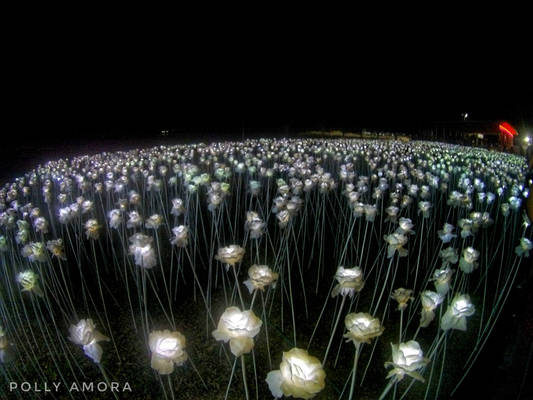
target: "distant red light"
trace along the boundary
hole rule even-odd
[[[499,124],[499,128],[501,132],[507,135],[514,136],[515,136],[518,134],[515,128],[513,128],[510,124],[506,122],[503,122]]]

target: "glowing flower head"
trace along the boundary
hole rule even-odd
[[[226,247],[222,247],[218,249],[217,256],[216,254],[215,259],[226,264],[229,270],[229,266],[234,266],[241,261],[245,253],[245,249],[238,245],[233,244]]]
[[[445,223],[442,230],[437,231],[439,237],[443,243],[449,243],[453,238],[457,237],[457,235],[453,233],[454,227],[454,226],[448,223]]]
[[[367,313],[351,313],[345,316],[345,325],[348,332],[344,336],[348,341],[352,341],[356,345],[364,343],[370,344],[371,340],[372,339],[379,336],[383,333],[384,329],[379,320]]]
[[[182,199],[176,198],[174,199],[172,199],[172,205],[171,214],[175,215],[176,217],[181,215],[185,213],[184,203]]]
[[[21,251],[23,256],[28,258],[31,262],[43,262],[47,261],[46,248],[44,243],[38,242],[31,242],[24,246]]]
[[[186,351],[185,353],[186,340],[184,335],[177,331],[172,332],[166,329],[162,331],[152,331],[149,335],[149,347],[152,353],[151,362],[151,367],[163,375],[172,373],[174,369],[174,365],[181,366],[188,358]]]
[[[311,399],[324,389],[326,375],[321,363],[316,357],[310,356],[306,350],[294,348],[287,352],[283,352],[282,361],[280,365],[280,369],[269,372],[267,375],[266,381],[272,394],[276,398],[284,396],[293,396],[294,398]]]
[[[532,242],[528,239],[524,237],[522,237],[519,244],[515,249],[515,254],[516,252],[517,256],[522,257],[525,253],[525,257],[529,257],[529,252],[533,247],[533,246]]]
[[[455,264],[459,261],[458,250],[455,248],[451,247],[447,247],[447,248],[440,251],[439,255],[442,259],[442,266],[446,266],[450,264]]]
[[[388,244],[387,258],[392,258],[395,252],[398,252],[399,257],[404,257],[408,255],[408,251],[403,247],[407,242],[407,237],[400,233],[396,232],[389,235],[384,235],[384,239]]]
[[[228,307],[221,316],[216,330],[212,331],[212,336],[218,341],[230,342],[230,350],[236,357],[250,352],[254,346],[253,338],[258,334],[262,325],[262,321],[250,310],[242,311],[236,307]]]
[[[251,294],[255,289],[263,290],[267,286],[272,284],[274,287],[278,277],[278,273],[273,271],[266,265],[253,265],[249,268],[248,273],[249,279],[243,282],[246,286]]]
[[[422,213],[422,217],[425,218],[429,217],[430,210],[432,206],[430,202],[426,201],[420,201],[418,204],[419,214]]]
[[[84,353],[96,363],[100,362],[103,350],[97,342],[106,341],[110,339],[95,329],[95,325],[92,319],[82,319],[75,325],[71,325],[69,329],[70,334],[69,339],[74,343],[82,346]]]
[[[147,229],[152,229],[156,230],[161,226],[163,222],[163,217],[158,214],[154,214],[147,219],[146,218],[145,225]]]
[[[454,329],[466,331],[466,317],[472,316],[475,312],[475,306],[472,304],[469,296],[458,294],[454,298],[445,313],[441,319],[441,329],[445,330]]]
[[[186,226],[182,225],[175,227],[172,230],[172,234],[173,232],[174,236],[171,240],[171,244],[175,245],[179,247],[186,247],[188,244],[189,234],[189,230]]]
[[[255,239],[260,238],[263,234],[266,228],[266,224],[259,216],[256,212],[252,211],[248,211],[246,215],[245,230],[249,231],[250,238]]]
[[[109,226],[114,229],[118,229],[119,228],[122,221],[121,212],[119,209],[112,209],[108,214],[109,222]]]
[[[333,289],[331,295],[333,298],[340,294],[343,297],[347,295],[351,297],[357,292],[360,292],[364,286],[363,273],[359,267],[347,268],[340,266],[337,270],[335,276],[336,280],[339,282]]]
[[[470,273],[475,270],[478,266],[477,260],[479,259],[480,252],[471,247],[467,247],[463,252],[463,254],[459,262],[459,268],[465,273]]]
[[[150,237],[140,233],[138,233],[129,238],[131,244],[129,250],[130,255],[133,255],[135,259],[135,264],[143,268],[152,268],[157,264],[155,252],[152,245],[153,239]]]
[[[422,308],[420,324],[421,327],[427,327],[435,317],[434,311],[438,305],[442,303],[444,299],[444,296],[438,293],[428,290],[421,293],[421,300]]]
[[[95,240],[99,238],[101,225],[100,225],[96,219],[90,219],[85,223],[86,235],[87,239],[91,239]]]
[[[396,230],[397,233],[404,234],[410,234],[414,233],[412,230],[413,226],[414,226],[411,220],[412,219],[400,217],[399,222],[399,226]]]
[[[26,270],[17,274],[16,280],[22,287],[22,291],[28,291],[36,294],[37,295],[42,297],[43,295],[42,291],[38,283],[38,275],[34,273],[34,272],[30,270]]]
[[[444,267],[445,268],[435,270],[433,274],[433,278],[434,284],[436,289],[439,294],[444,295],[449,291],[451,278],[455,270],[451,270],[448,266]]]
[[[65,252],[64,247],[63,241],[61,238],[56,240],[51,240],[47,242],[47,248],[52,254],[54,256],[60,259],[65,260],[66,260]]]
[[[418,342],[412,340],[407,342],[396,345],[391,343],[392,351],[392,362],[385,362],[386,367],[392,366],[393,368],[386,377],[388,378],[395,377],[398,382],[403,379],[405,375],[409,376],[420,381],[424,382],[424,378],[416,371],[426,366],[429,362],[428,358],[424,358],[423,353]]]
[[[398,305],[397,310],[404,310],[407,306],[408,302],[414,298],[412,296],[413,290],[409,289],[401,288],[399,288],[395,290],[391,296],[394,300],[398,302]]]

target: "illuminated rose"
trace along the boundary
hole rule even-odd
[[[364,286],[363,275],[362,271],[359,267],[349,268],[345,268],[341,265],[337,270],[335,277],[339,283],[333,288],[331,295],[333,298],[340,294],[343,296],[349,295],[351,298],[357,292],[361,291]]]
[[[105,341],[109,341],[109,338],[97,331],[92,319],[82,319],[75,325],[71,325],[69,329],[70,336],[69,339],[74,343],[82,346],[84,353],[96,363],[100,362],[103,351],[98,342]]]
[[[37,295],[42,297],[43,295],[42,291],[38,283],[38,275],[34,273],[34,272],[30,270],[26,270],[17,274],[16,279],[18,283],[22,286],[22,291],[26,291],[34,293]]]
[[[47,242],[47,248],[52,254],[54,256],[60,259],[65,260],[66,260],[65,252],[64,247],[63,241],[62,239],[58,239],[56,240],[51,240]]]
[[[394,377],[399,381],[403,379],[405,374],[423,382],[424,382],[424,378],[416,371],[422,368],[428,364],[429,360],[423,356],[423,353],[418,342],[412,340],[405,343],[401,343],[397,345],[391,343],[392,351],[392,362],[385,362],[386,367],[392,366],[393,368],[386,377],[389,378]]]
[[[449,291],[451,278],[455,270],[451,270],[448,266],[444,268],[435,270],[433,274],[433,279],[436,290],[439,294],[444,295]]]
[[[520,244],[515,248],[515,252],[517,256],[521,257],[525,254],[525,257],[529,257],[529,252],[533,247],[533,246],[532,242],[528,239],[524,237],[523,236],[520,240]]]
[[[163,222],[163,217],[158,214],[154,214],[147,219],[146,218],[145,225],[147,229],[152,229],[156,230],[160,227]]]
[[[472,316],[475,312],[475,306],[471,302],[469,295],[463,295],[457,294],[454,298],[445,313],[441,319],[441,329],[445,330],[454,329],[465,331],[467,330],[466,321],[466,317]]]
[[[420,326],[424,328],[428,326],[435,317],[434,311],[438,305],[440,305],[444,299],[444,297],[438,293],[428,290],[421,293],[421,301],[422,309],[420,322]]]
[[[245,253],[245,249],[240,246],[235,244],[228,246],[219,248],[215,259],[228,265],[229,266],[233,266],[241,261]]]
[[[448,223],[445,223],[442,230],[438,230],[437,232],[439,237],[443,243],[448,243],[454,238],[458,236],[454,233],[453,235],[454,226]]]
[[[150,268],[154,267],[157,263],[156,256],[155,252],[152,246],[153,239],[150,237],[140,233],[138,233],[129,238],[131,244],[129,250],[130,255],[133,255],[135,259],[135,264],[143,268]]]
[[[353,341],[356,345],[360,343],[370,343],[372,339],[379,336],[383,333],[384,329],[379,320],[379,319],[373,317],[367,313],[351,313],[345,316],[345,325],[348,332],[343,336],[347,339]]]
[[[408,251],[403,247],[407,242],[407,238],[405,235],[398,233],[392,233],[392,234],[384,236],[384,239],[388,244],[387,258],[393,257],[394,253],[397,252],[399,257],[404,257],[408,255]]]
[[[99,238],[100,233],[100,229],[101,227],[95,219],[90,219],[85,223],[86,235],[87,239],[91,239],[95,240]]]
[[[232,353],[237,357],[250,352],[254,346],[253,338],[258,334],[262,325],[262,321],[250,310],[242,311],[236,307],[228,307],[221,316],[216,330],[212,331],[212,336],[218,341],[230,342],[230,348]]]
[[[245,230],[250,232],[250,238],[254,239],[259,238],[263,235],[266,227],[266,223],[262,220],[256,212],[252,211],[248,211],[246,215]]]
[[[306,350],[294,348],[287,352],[283,352],[282,361],[280,365],[280,369],[269,372],[267,375],[266,381],[272,394],[276,398],[284,396],[293,396],[294,398],[311,399],[324,389],[326,375],[321,363],[316,357],[310,356]]]
[[[122,221],[121,212],[119,209],[114,209],[110,211],[109,211],[108,215],[109,221],[109,226],[114,229],[118,229]]]
[[[411,219],[403,217],[399,219],[399,226],[396,231],[397,233],[404,234],[410,234],[415,233],[412,231],[413,225]]]
[[[187,354],[185,351],[186,340],[184,335],[177,331],[162,330],[164,331],[152,331],[149,335],[149,347],[152,353],[151,362],[151,367],[163,375],[172,373],[174,369],[174,365],[180,366],[188,359]]]
[[[446,266],[450,264],[456,264],[459,259],[458,254],[456,249],[452,247],[447,248],[440,251],[439,255],[442,259],[442,266]]]
[[[278,273],[273,271],[266,265],[253,265],[249,268],[248,273],[249,279],[243,282],[246,286],[251,294],[255,289],[263,290],[267,286],[271,284],[275,285],[278,278]]]
[[[173,232],[174,236],[171,240],[171,244],[175,245],[178,247],[186,247],[188,243],[189,235],[189,231],[187,227],[183,225],[179,225],[181,226],[174,227],[172,230],[172,234]]]
[[[471,247],[466,247],[468,248],[464,249],[462,257],[459,262],[459,268],[465,273],[470,273],[474,271],[478,266],[477,261],[479,257],[480,252]]]
[[[401,288],[397,288],[393,293],[391,297],[396,301],[398,302],[398,305],[397,310],[404,310],[407,306],[408,301],[413,299],[412,295],[413,291],[409,289]]]
[[[176,199],[172,199],[172,205],[171,214],[175,215],[176,217],[181,215],[186,212],[185,211],[183,200],[178,198],[174,198]]]

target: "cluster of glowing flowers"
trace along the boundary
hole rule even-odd
[[[453,299],[445,313],[442,317],[440,327],[444,330],[455,329],[463,331],[467,330],[466,321],[466,317],[472,316],[475,312],[475,307],[472,303],[469,296],[458,294]]]
[[[186,339],[184,335],[177,331],[170,331],[166,329],[162,331],[152,331],[149,335],[149,347],[152,354],[151,359],[151,367],[160,374],[164,375],[173,373],[174,365],[181,366],[188,358],[185,348],[186,344]]]
[[[450,284],[452,275],[453,275],[454,271],[447,266],[443,267],[434,271],[432,280],[433,280],[437,293],[443,296],[447,294],[450,288]]]
[[[248,274],[249,278],[243,282],[248,289],[251,294],[255,289],[264,290],[266,286],[272,285],[274,288],[279,275],[279,274],[273,271],[266,265],[252,265],[248,270]]]
[[[532,242],[528,239],[524,237],[521,237],[519,245],[515,248],[515,252],[517,256],[522,257],[525,253],[525,257],[529,257],[529,252],[533,247],[533,246]]]
[[[130,242],[129,250],[129,254],[134,256],[135,264],[143,268],[150,268],[154,267],[157,263],[156,256],[154,249],[152,245],[153,239],[145,234],[137,233],[129,238]]]
[[[321,363],[317,358],[312,356],[305,350],[297,348],[293,348],[287,352],[283,352],[282,360],[280,365],[280,369],[269,372],[267,375],[266,381],[272,394],[275,398],[279,398],[284,395],[302,399],[311,399],[324,389],[326,375]]]
[[[440,239],[441,239],[442,243],[449,243],[453,238],[457,237],[457,235],[453,233],[454,228],[453,224],[445,223],[442,230],[438,230],[437,232]]]
[[[266,227],[266,223],[259,217],[258,213],[252,211],[248,211],[246,215],[245,230],[249,232],[250,238],[256,239],[261,237],[265,231]]]
[[[462,256],[459,262],[459,268],[465,273],[470,273],[474,271],[478,266],[477,260],[479,259],[480,252],[471,247],[467,247],[463,252]]]
[[[96,219],[90,219],[85,223],[86,235],[87,239],[91,239],[95,240],[99,238],[101,225],[100,225]]]
[[[65,251],[63,241],[60,237],[60,239],[52,240],[48,241],[46,245],[47,249],[51,252],[53,256],[59,259],[66,260]]]
[[[109,338],[95,329],[95,325],[92,319],[82,319],[75,325],[71,325],[69,329],[70,334],[69,339],[74,343],[82,346],[84,353],[96,363],[100,363],[103,352],[102,347],[97,343],[103,341],[109,341]]]
[[[352,341],[356,346],[362,343],[370,344],[371,340],[372,339],[379,336],[383,333],[384,329],[379,320],[367,313],[349,313],[345,318],[345,326],[348,331],[344,336],[348,341]]]
[[[400,310],[404,310],[407,307],[409,300],[413,300],[412,294],[414,290],[402,288],[398,288],[393,292],[391,296],[398,304],[397,310],[402,311]]]
[[[392,362],[386,362],[384,367],[388,367],[392,366],[393,368],[388,374],[386,378],[394,378],[398,381],[402,380],[406,374],[407,375],[424,383],[424,378],[416,371],[424,367],[429,363],[429,359],[425,358],[418,342],[412,340],[407,342],[396,345],[391,343],[392,351]]]
[[[226,268],[229,269],[229,266],[234,266],[241,261],[245,253],[245,249],[238,245],[232,244],[232,245],[225,247],[219,248],[215,259],[226,264]]]
[[[422,308],[420,322],[420,327],[424,328],[428,326],[433,320],[435,316],[434,310],[443,302],[444,296],[436,292],[427,290],[421,293],[421,302]]]
[[[37,295],[42,297],[43,293],[38,283],[39,276],[30,270],[26,270],[17,274],[16,281],[22,286],[22,291],[26,291],[31,292]]]
[[[241,312],[239,308],[233,306],[227,308],[221,316],[216,330],[212,331],[212,336],[218,341],[230,342],[230,351],[237,357],[250,352],[254,346],[253,338],[258,334],[262,325],[262,321],[250,310],[246,310]]]
[[[340,294],[342,297],[347,295],[351,297],[357,292],[360,292],[364,286],[363,273],[359,267],[347,268],[341,266],[336,270],[335,278],[339,283],[332,289],[331,297],[335,297]]]
[[[407,236],[397,232],[388,235],[384,235],[384,239],[388,244],[387,254],[387,258],[392,258],[397,251],[399,257],[404,257],[408,255],[408,251],[403,247],[407,242],[408,240]]]
[[[28,258],[31,262],[43,262],[47,261],[46,247],[45,247],[44,243],[38,242],[31,242],[22,248],[21,252],[23,256]]]
[[[178,247],[185,247],[188,245],[189,233],[189,228],[183,225],[173,227],[172,232],[174,236],[174,237],[170,239],[172,245],[176,245]]]

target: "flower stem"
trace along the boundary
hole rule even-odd
[[[246,373],[245,364],[244,355],[241,355],[241,359],[242,371],[243,381],[245,390],[246,400],[249,400],[249,394],[247,384]]]

